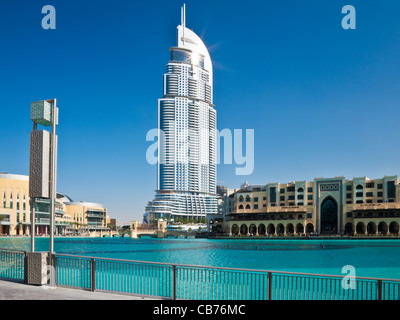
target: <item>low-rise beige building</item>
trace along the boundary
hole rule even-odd
[[[230,235],[295,235],[304,234],[349,235],[398,235],[400,222],[400,179],[396,176],[386,176],[380,179],[371,180],[365,177],[348,180],[343,177],[327,178],[317,178],[310,182],[304,181],[297,181],[285,184],[277,183],[270,183],[266,185],[246,186],[234,191],[233,199],[233,209],[225,214],[224,231]]]
[[[29,183],[29,176],[10,174],[0,173],[0,235],[11,235],[29,233],[30,219]]]
[[[67,213],[71,216],[74,222],[73,226],[76,233],[81,232],[89,232],[108,231],[109,229],[108,225],[110,220],[107,214],[107,210],[102,204],[85,202],[81,201],[82,202],[65,202],[66,208]]]
[[[24,175],[0,173],[0,235],[29,235],[31,227],[31,213],[29,193],[29,177]],[[74,202],[67,196],[58,192],[55,207],[55,231],[56,235],[79,234],[88,234],[93,231],[106,231],[110,229],[107,226],[109,222],[109,218],[107,214],[107,210],[102,204],[83,202]],[[48,235],[50,224],[50,199],[35,199],[35,235]]]

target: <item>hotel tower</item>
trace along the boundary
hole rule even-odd
[[[216,113],[213,103],[213,79],[212,62],[208,51],[202,40],[191,30],[186,27],[185,7],[183,5],[181,23],[177,28],[177,46],[170,48],[171,56],[163,79],[164,86],[162,98],[158,100],[158,127],[160,131],[158,149],[158,164],[157,187],[155,199],[147,204],[145,215],[145,221],[160,218],[172,218],[185,217],[199,219],[217,212],[216,187]]]

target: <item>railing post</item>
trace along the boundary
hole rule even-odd
[[[57,284],[57,280],[56,263],[56,256],[53,252],[50,257],[50,266],[51,264],[50,273],[50,286],[55,287]]]
[[[94,258],[91,258],[90,263],[90,270],[91,278],[90,276],[91,282],[91,290],[93,293],[96,289],[96,263]]]
[[[377,300],[382,300],[382,280],[377,280]]]
[[[28,260],[26,252],[24,252],[24,284],[27,284],[28,282],[28,265],[27,258]]]
[[[172,286],[173,284],[172,291],[172,299],[175,300],[176,300],[176,265],[173,265],[172,268]]]
[[[268,293],[267,298],[268,300],[272,300],[272,274],[273,273],[269,272],[268,271],[267,278]]]

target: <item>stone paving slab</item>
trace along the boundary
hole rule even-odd
[[[153,299],[136,296],[122,295],[113,294],[98,292],[93,292],[77,289],[62,288],[58,287],[54,288],[47,288],[7,281],[0,280],[0,300],[153,300]]]

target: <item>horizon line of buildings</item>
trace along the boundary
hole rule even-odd
[[[16,174],[0,173],[0,235],[30,235],[31,229],[31,213],[29,193],[29,176]],[[81,201],[75,202],[65,194],[57,192],[55,207],[55,235],[62,235],[89,234],[93,232],[110,231],[109,225],[114,223],[115,219],[110,219],[108,215],[107,210],[102,204]],[[35,234],[39,236],[49,234],[50,226],[50,200],[38,198],[35,201]]]

